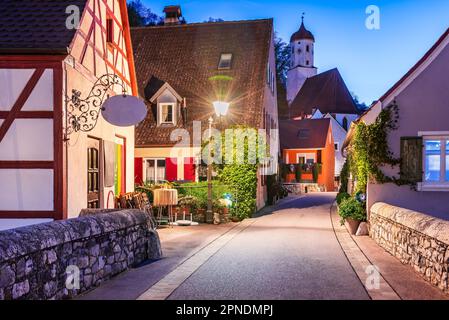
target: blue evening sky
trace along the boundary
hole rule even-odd
[[[449,26],[449,0],[283,0],[242,0],[238,1],[222,0],[143,0],[153,11],[161,16],[164,5],[178,4],[182,6],[183,14],[188,22],[202,22],[211,17],[232,20],[274,18],[275,29],[284,40],[289,41],[290,35],[298,29],[302,12],[306,12],[305,25],[313,33],[316,39],[315,64],[321,72],[338,67],[350,90],[356,94],[360,100],[368,104],[377,99],[417,62]],[[380,8],[381,30],[369,30],[365,27],[366,9],[368,5],[376,5]]]

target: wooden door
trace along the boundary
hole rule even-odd
[[[102,172],[100,163],[100,140],[90,138],[88,139],[87,162],[87,198],[88,208],[101,208],[100,202],[101,198],[101,186]]]

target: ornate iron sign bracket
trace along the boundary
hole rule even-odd
[[[81,92],[75,89],[72,90],[72,96],[67,98],[66,103],[66,126],[65,139],[68,140],[68,136],[74,132],[89,132],[93,130],[97,124],[102,108],[104,101],[109,98],[109,90],[113,90],[115,86],[119,86],[122,90],[123,94],[126,94],[126,87],[122,79],[118,76],[114,74],[105,74],[96,81],[87,97],[83,99],[81,97]]]

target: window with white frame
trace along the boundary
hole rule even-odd
[[[159,120],[159,124],[175,124],[175,103],[160,103],[158,104]]]
[[[219,63],[218,68],[219,69],[231,69],[232,59],[233,55],[230,53],[224,53],[222,54],[221,54]]]
[[[155,183],[161,182],[166,180],[166,160],[164,159],[145,159],[144,162],[144,181],[149,182],[157,182]]]
[[[424,136],[423,139],[424,148],[423,161],[424,173],[423,182],[423,186],[442,186],[449,187],[449,136]]]
[[[300,164],[314,164],[316,161],[315,154],[313,153],[301,153],[297,154],[297,163]]]

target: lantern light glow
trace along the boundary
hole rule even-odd
[[[229,109],[230,103],[222,101],[214,101],[213,104],[216,114],[218,117],[226,115]]]

